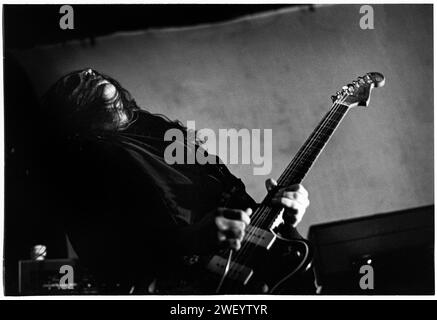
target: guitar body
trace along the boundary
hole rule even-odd
[[[313,251],[308,243],[302,240],[288,240],[281,238],[277,238],[269,250],[260,246],[254,249],[254,253],[249,260],[244,259],[245,267],[249,268],[254,272],[247,283],[226,277],[220,287],[214,288],[215,293],[238,294],[295,294],[301,291],[300,285],[303,274],[311,271],[312,253]],[[221,277],[214,277],[217,279]]]
[[[244,259],[239,262],[244,262],[246,268],[251,270],[251,278],[246,282],[226,276],[225,269],[213,268],[211,261],[221,261],[230,262],[231,266],[235,261],[232,257],[238,257],[238,251],[224,250],[213,256],[195,256],[185,257],[183,261],[173,264],[178,267],[169,270],[155,281],[153,285],[153,290],[149,290],[149,293],[158,294],[238,294],[300,294],[306,290],[302,286],[313,286],[311,266],[313,251],[309,243],[304,240],[291,240],[275,237],[275,241],[269,249],[259,246],[253,246],[254,253],[249,260]],[[307,279],[309,278],[311,279],[309,285]]]

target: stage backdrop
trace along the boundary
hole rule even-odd
[[[97,38],[94,43],[84,41],[39,48],[17,53],[40,95],[60,76],[72,70],[91,67],[114,77],[130,90],[141,107],[182,121],[195,120],[198,128],[273,129],[273,170],[269,176],[254,176],[250,165],[231,165],[230,169],[246,183],[249,193],[258,201],[265,195],[264,182],[265,178],[278,176],[330,106],[330,96],[342,86],[369,71],[380,71],[387,77],[386,86],[373,92],[370,108],[356,108],[350,112],[304,183],[310,194],[311,205],[300,228],[304,235],[312,224],[433,204],[433,78],[432,5],[375,5],[374,30],[362,30],[359,25],[359,5],[334,5],[308,10],[289,10],[242,19],[233,22],[179,29],[156,30],[118,34]]]

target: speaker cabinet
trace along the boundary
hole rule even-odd
[[[389,294],[404,295],[423,295],[434,294],[434,205],[423,207],[335,222],[315,225],[310,228],[308,237],[315,247],[314,267],[317,285],[321,294],[345,294],[384,295]]]

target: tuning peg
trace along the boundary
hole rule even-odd
[[[349,93],[353,93],[355,91],[355,87],[354,84],[348,84],[348,89]]]
[[[357,79],[360,84],[365,84],[366,82],[363,77],[358,77]]]
[[[352,83],[354,87],[358,88],[359,86],[359,85],[358,81],[354,80]]]
[[[385,82],[385,78],[384,75],[378,72],[370,72],[366,74],[369,76],[369,77],[372,84],[376,87],[380,87],[384,86]]]
[[[334,103],[338,98],[337,96],[333,95],[332,94],[331,98]]]
[[[347,86],[343,86],[342,89],[343,94],[349,94],[349,87]]]
[[[368,72],[365,76],[365,78],[366,82],[370,84],[371,83],[373,82],[372,78]]]

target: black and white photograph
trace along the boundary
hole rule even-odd
[[[2,8],[3,59],[4,207],[2,243],[3,296],[7,297],[78,296],[185,297],[212,296],[229,300],[236,296],[293,297],[435,296],[434,229],[434,98],[433,3],[342,4],[250,3],[51,3],[41,4],[3,3]],[[266,305],[253,303],[236,310],[242,314],[270,315]],[[201,316],[215,310],[184,309],[175,303],[169,314]]]

